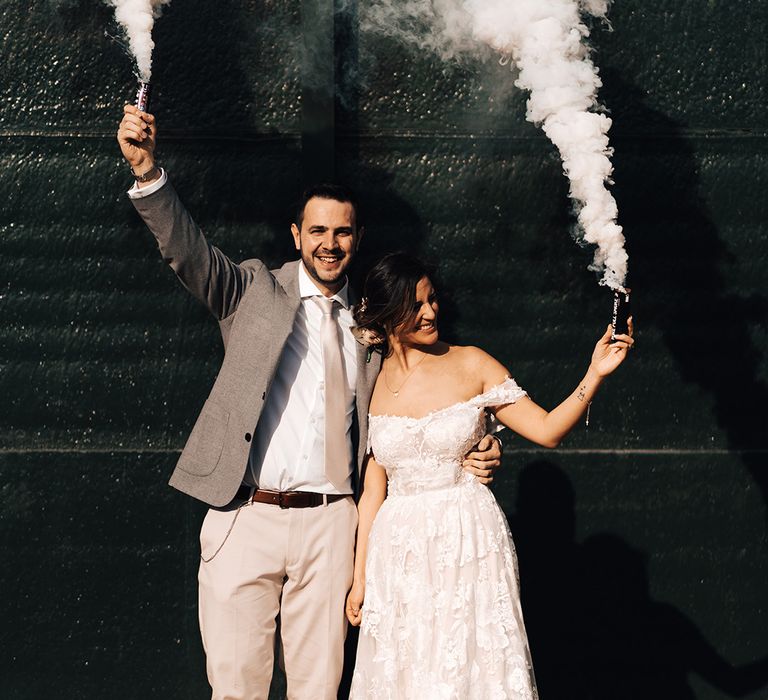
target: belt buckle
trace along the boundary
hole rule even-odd
[[[289,507],[287,503],[285,502],[284,498],[285,492],[278,492],[278,506],[282,509],[288,509]]]

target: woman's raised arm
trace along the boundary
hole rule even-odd
[[[596,344],[588,370],[574,391],[554,409],[547,411],[525,395],[515,402],[496,408],[495,413],[498,420],[525,438],[545,447],[556,447],[577,423],[587,409],[604,378],[610,374],[622,363],[633,344],[633,323],[629,319],[629,334],[616,336],[616,341],[611,343],[611,326]],[[502,382],[510,373],[499,363],[488,355],[489,360],[483,365],[483,379],[485,390]]]

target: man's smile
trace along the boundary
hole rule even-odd
[[[343,258],[343,256],[333,255],[317,254],[313,257],[321,263],[326,266],[332,267],[337,265]]]

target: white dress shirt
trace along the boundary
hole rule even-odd
[[[354,414],[357,367],[357,344],[350,330],[354,322],[349,304],[347,283],[332,299],[340,302],[334,317],[339,325],[346,387],[331,387],[331,391],[346,391],[346,436],[348,463],[348,476],[344,490],[339,491],[325,478],[324,457],[324,417],[325,393],[321,337],[322,310],[310,297],[322,295],[301,263],[298,268],[301,301],[294,324],[283,351],[254,436],[249,461],[250,477],[260,488],[279,491],[298,490],[329,494],[352,493],[352,475],[354,467],[351,433]]]

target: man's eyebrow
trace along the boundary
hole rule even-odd
[[[327,230],[327,227],[323,225],[313,225],[309,227],[310,232],[311,231],[323,231]]]

